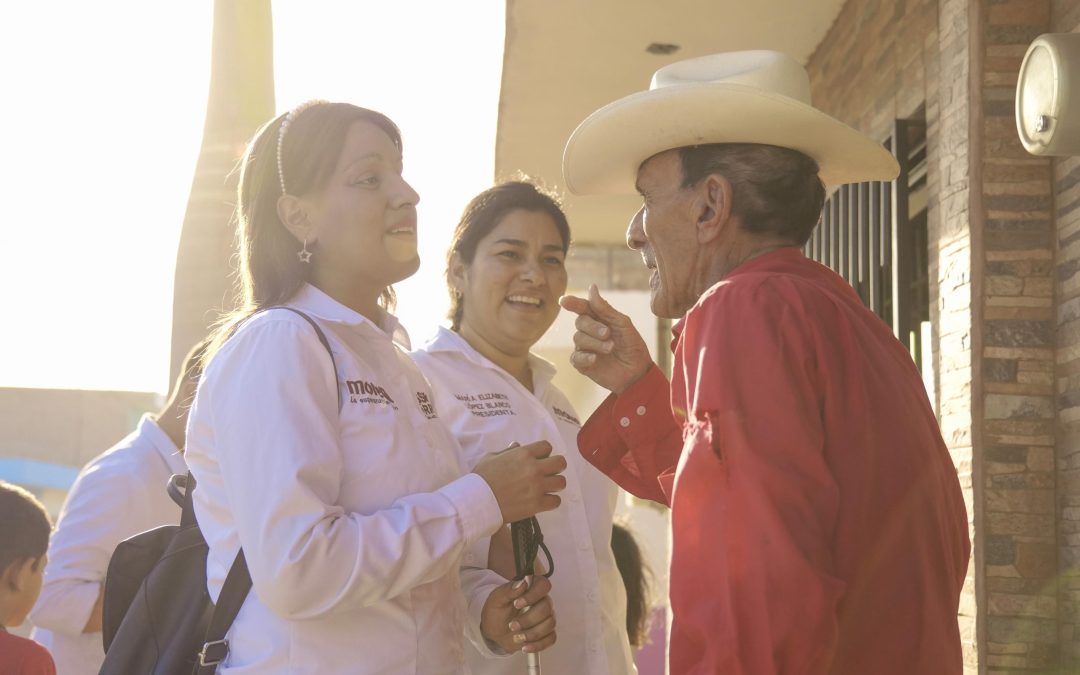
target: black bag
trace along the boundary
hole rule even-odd
[[[103,640],[106,656],[100,674],[105,675],[182,675],[212,673],[229,652],[224,636],[244,601],[252,583],[241,551],[232,565],[216,606],[209,597],[206,586],[206,564],[208,547],[194,518],[192,495],[195,484],[190,474],[172,477],[170,493],[180,493],[183,504],[181,523],[152,529],[121,542],[111,557],[106,576],[103,603]]]
[[[216,606],[207,593],[206,566],[208,547],[195,519],[192,497],[195,486],[194,479],[189,472],[186,476],[174,475],[168,486],[169,495],[182,507],[181,524],[162,526],[136,535],[121,542],[112,554],[106,573],[103,602],[103,643],[106,655],[99,675],[211,675],[228,654],[228,643],[225,636],[251,588],[251,581],[243,551],[239,552],[227,575]],[[294,308],[278,307],[297,313],[311,324],[329,354],[336,374],[336,367],[326,335],[312,319]],[[339,411],[342,405],[341,387],[337,387]]]

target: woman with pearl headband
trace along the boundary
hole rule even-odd
[[[430,386],[407,355],[408,337],[392,315],[392,285],[418,270],[416,205],[420,198],[403,177],[402,142],[396,125],[382,114],[346,103],[310,102],[268,122],[252,139],[241,164],[237,224],[243,309],[222,319],[190,416],[185,457],[198,484],[193,496],[198,520],[209,545],[208,592],[216,600],[230,565],[242,549],[254,584],[227,635],[228,651],[218,673],[357,673],[464,673],[464,584],[485,582],[460,575],[461,552],[510,522],[558,507],[565,459],[550,456],[550,445],[541,441],[499,453],[466,472],[459,463],[457,444],[433,407]],[[554,621],[545,583],[499,585],[486,611],[503,619],[479,639],[520,650],[507,626],[520,605],[533,607],[523,632],[527,649],[540,650],[555,642]]]

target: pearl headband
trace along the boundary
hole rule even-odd
[[[279,128],[279,132],[277,144],[277,165],[281,189],[283,195],[287,194],[286,185],[283,170],[283,144],[288,128],[296,119],[299,115],[309,108],[327,102],[322,100],[311,100],[301,104],[287,113]]]

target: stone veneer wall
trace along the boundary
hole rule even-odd
[[[1056,308],[1056,371],[1057,453],[1058,577],[1057,581],[1059,630],[1063,672],[1080,672],[1080,156],[1053,160],[1054,201],[1053,210],[1056,223],[1056,257],[1055,262],[1057,303]],[[1080,33],[1080,0],[1051,0],[1051,31]]]
[[[1015,88],[1020,65],[1030,42],[1049,28],[1049,0],[983,0],[971,3],[973,80],[972,149],[972,227],[980,230],[982,246],[976,254],[983,273],[981,331],[982,458],[985,493],[977,505],[985,514],[983,567],[986,616],[985,673],[1056,672],[1060,662],[1057,633],[1056,560],[1054,357],[1053,219],[1049,160],[1030,157],[1020,145],[1015,124]]]

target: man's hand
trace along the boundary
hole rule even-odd
[[[488,641],[494,643],[507,653],[519,651],[530,652],[539,652],[553,645],[556,641],[554,609],[549,595],[551,588],[550,581],[542,576],[532,576],[523,581],[511,582],[498,587],[488,596],[481,613],[481,632]]]
[[[563,308],[576,314],[574,341],[575,349],[570,358],[571,364],[580,372],[610,391],[620,394],[647,373],[653,363],[644,341],[627,316],[617,311],[602,297],[594,283],[589,289],[587,299],[568,295],[560,298],[560,304]]]
[[[499,505],[505,524],[531,517],[540,512],[554,510],[562,502],[555,493],[566,488],[566,480],[561,474],[567,467],[566,459],[562,455],[551,456],[552,446],[544,440],[522,446],[513,446],[503,451],[485,456],[472,470],[488,483]]]

